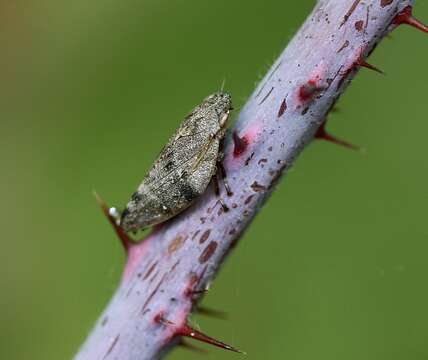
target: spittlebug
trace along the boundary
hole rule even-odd
[[[230,95],[222,92],[211,94],[186,117],[160,154],[127,205],[120,218],[120,226],[126,231],[135,231],[143,229],[149,226],[161,223],[175,216],[191,205],[197,197],[203,193],[217,171],[217,167],[222,158],[221,149],[221,143],[225,135],[227,122],[232,106]]]

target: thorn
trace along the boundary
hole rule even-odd
[[[185,293],[189,296],[205,294],[209,292],[209,289],[207,288],[203,288],[205,289],[193,290],[189,290]]]
[[[115,218],[111,215],[110,210],[107,205],[104,201],[99,195],[96,191],[93,191],[96,200],[101,207],[104,214],[107,218],[121,241],[126,253],[128,253],[130,248],[133,244],[133,242],[119,225],[117,225]]]
[[[177,335],[189,337],[214,346],[227,350],[243,354],[245,354],[244,352],[231,346],[224,343],[208,336],[192,328],[188,325],[183,325],[182,327],[178,328]]]
[[[426,33],[428,33],[428,27],[413,17],[412,13],[413,9],[412,6],[408,6],[405,8],[394,18],[393,23],[397,25],[406,24],[411,26]]]
[[[326,130],[325,128],[326,124],[325,120],[320,126],[317,131],[314,137],[314,138],[323,140],[328,141],[332,143],[346,147],[353,150],[357,150],[361,151],[360,147],[345,141],[334,136],[329,134]]]
[[[235,157],[237,157],[241,155],[246,150],[248,145],[248,141],[246,137],[239,137],[238,133],[235,131],[234,130],[232,134],[234,145],[234,149],[233,153]]]
[[[175,336],[183,336],[192,338],[220,348],[239,353],[244,354],[244,352],[220,341],[210,337],[197,330],[194,329],[187,324],[185,324],[177,328],[174,323],[169,320],[164,318],[162,313],[158,313],[155,317],[154,321],[159,324],[166,326],[172,326],[176,327]]]
[[[228,317],[227,313],[220,310],[212,309],[207,307],[201,306],[197,306],[196,311],[202,315],[208,316],[220,319],[226,320]]]
[[[338,105],[335,105],[331,108],[330,113],[340,113],[341,111],[342,110],[338,107],[336,106]]]
[[[178,345],[186,349],[194,352],[203,353],[207,353],[207,350],[197,347],[187,342],[182,339],[180,339]]]
[[[363,67],[368,69],[373,70],[383,75],[385,75],[385,73],[383,71],[376,67],[368,63],[361,57],[361,58],[357,60],[356,65],[356,66]]]

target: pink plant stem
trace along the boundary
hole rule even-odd
[[[127,248],[128,261],[123,274],[123,278],[113,297],[75,358],[79,360],[112,359],[140,360],[159,359],[181,341],[181,337],[192,333],[194,338],[206,338],[219,347],[221,343],[197,331],[193,331],[187,324],[187,319],[198,299],[221,267],[222,263],[273,190],[281,177],[291,166],[303,148],[311,142],[334,104],[361,66],[370,67],[365,58],[389,32],[401,23],[416,24],[410,19],[413,0],[319,0],[311,14],[256,89],[240,113],[236,124],[226,142],[224,163],[233,193],[232,197],[223,196],[230,208],[230,212],[224,212],[211,188],[190,208],[178,217],[159,227],[142,243],[132,244],[122,239]]]

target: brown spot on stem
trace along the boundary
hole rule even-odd
[[[209,238],[211,231],[211,229],[209,229],[205,231],[202,235],[199,241],[200,244],[202,244]]]
[[[201,254],[199,258],[199,262],[202,264],[208,261],[214,253],[217,247],[217,242],[213,241],[211,241],[204,250]]]
[[[265,158],[263,158],[258,161],[258,165],[262,165],[263,167],[263,164],[268,162],[269,161]]]
[[[355,0],[347,12],[344,16],[344,17],[339,27],[340,28],[344,25],[355,10],[358,5],[359,4],[361,0]]]
[[[363,30],[364,22],[363,20],[358,20],[360,21],[356,21],[354,25],[356,30],[360,32]]]
[[[284,114],[287,109],[287,107],[286,98],[284,98],[282,102],[278,111],[277,117],[279,118]]]
[[[251,186],[251,188],[252,188],[254,192],[261,192],[266,190],[266,187],[260,184],[256,181],[255,180]]]
[[[393,0],[381,0],[380,3],[381,7],[383,8],[392,4]]]
[[[168,254],[170,255],[172,254],[179,249],[180,249],[183,244],[184,244],[186,237],[185,237],[181,235],[178,235],[169,243],[168,248]]]

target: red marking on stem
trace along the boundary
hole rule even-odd
[[[355,150],[359,150],[359,147],[343,140],[331,135],[327,132],[325,128],[326,124],[326,120],[318,129],[314,137],[314,138],[324,140],[339,145]]]
[[[300,86],[298,93],[299,100],[302,102],[306,102],[312,100],[315,96],[321,89],[317,84],[316,80],[311,79],[306,83]]]
[[[117,225],[116,220],[110,215],[109,208],[102,198],[99,195],[96,191],[94,191],[94,195],[104,214],[105,215],[115,231],[121,241],[127,255],[129,256],[130,249],[134,244],[134,243],[119,225]]]
[[[416,19],[413,17],[412,13],[413,9],[412,6],[408,6],[405,8],[398,14],[396,16],[393,20],[392,23],[396,25],[406,24],[416,28],[426,33],[428,33],[428,27],[420,22]]]
[[[279,118],[284,114],[287,109],[287,107],[286,98],[284,98],[282,102],[278,111],[277,117]]]
[[[232,135],[234,144],[234,149],[233,153],[234,157],[238,157],[242,155],[246,150],[249,144],[247,137],[239,137],[239,136],[235,130]]]
[[[364,22],[363,20],[358,20],[360,21],[356,21],[354,25],[356,30],[361,32],[363,30]]]
[[[211,241],[203,251],[200,256],[199,259],[200,264],[203,264],[209,260],[215,252],[217,248],[218,244],[217,242],[213,241]]]
[[[393,0],[381,0],[380,3],[381,7],[383,8],[392,4]]]

